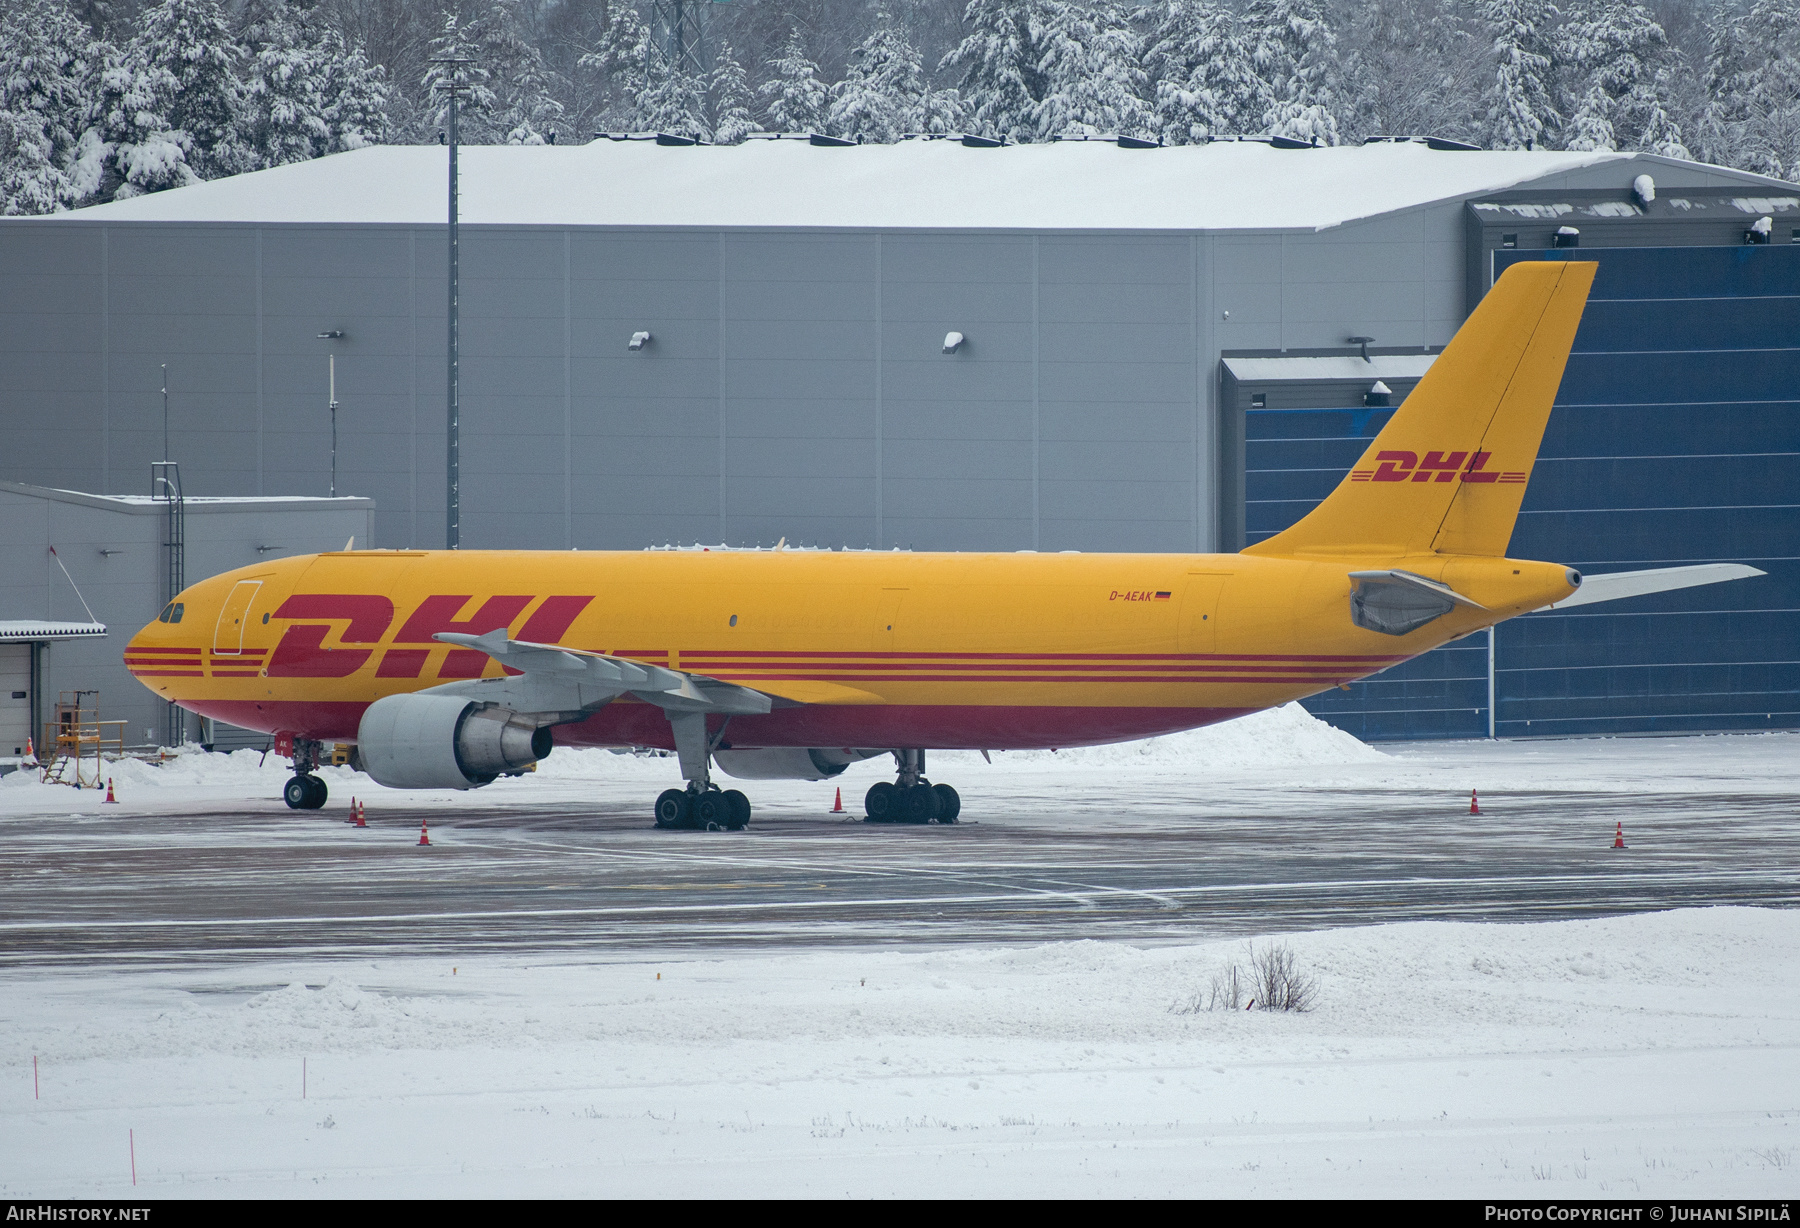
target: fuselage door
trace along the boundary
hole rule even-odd
[[[1218,610],[1223,587],[1231,577],[1230,573],[1191,572],[1187,576],[1182,599],[1178,637],[1179,651],[1183,653],[1209,653],[1214,651],[1217,642]]]
[[[215,654],[241,654],[246,621],[254,600],[262,585],[261,580],[239,582],[233,588],[221,609],[215,628],[213,650]]]

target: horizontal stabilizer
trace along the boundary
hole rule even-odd
[[[1583,576],[1580,587],[1570,596],[1543,609],[1559,609],[1765,575],[1764,571],[1742,564],[1716,563]]]

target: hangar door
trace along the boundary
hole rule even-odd
[[[30,698],[32,645],[28,643],[0,643],[0,756],[17,756],[23,754],[27,739],[31,734],[31,707]]]
[[[1800,390],[1800,244],[1494,252],[1494,274],[1518,259],[1594,259],[1601,265],[1508,553],[1564,563],[1595,573],[1719,561],[1748,563],[1770,574],[1760,578],[1526,616],[1499,627],[1493,649],[1493,730],[1503,737],[1781,728],[1800,725]],[[1312,712],[1362,738],[1485,737],[1489,718],[1486,636],[1477,635],[1355,685],[1306,700]],[[1301,517],[1348,468],[1380,425],[1344,411],[1307,418],[1303,442],[1295,416],[1251,408],[1244,415],[1246,540],[1260,540]]]

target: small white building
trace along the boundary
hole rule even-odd
[[[122,650],[139,628],[155,619],[170,593],[172,537],[177,544],[183,584],[270,558],[342,548],[351,539],[367,544],[373,531],[374,500],[361,497],[186,498],[172,519],[169,501],[143,496],[99,495],[0,481],[0,762],[21,756],[28,736],[39,741],[61,693],[90,690],[103,720],[125,719],[126,744],[152,744],[184,739],[231,741],[228,729],[204,729],[191,715],[172,723],[169,707],[131,677],[122,662]]]

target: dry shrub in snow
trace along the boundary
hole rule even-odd
[[[1213,976],[1207,990],[1172,1008],[1177,1014],[1194,1014],[1206,1011],[1260,1009],[1302,1012],[1310,1009],[1315,1001],[1318,987],[1316,978],[1300,971],[1292,949],[1284,944],[1266,947],[1259,952],[1252,943],[1248,955],[1248,968],[1236,962]]]

